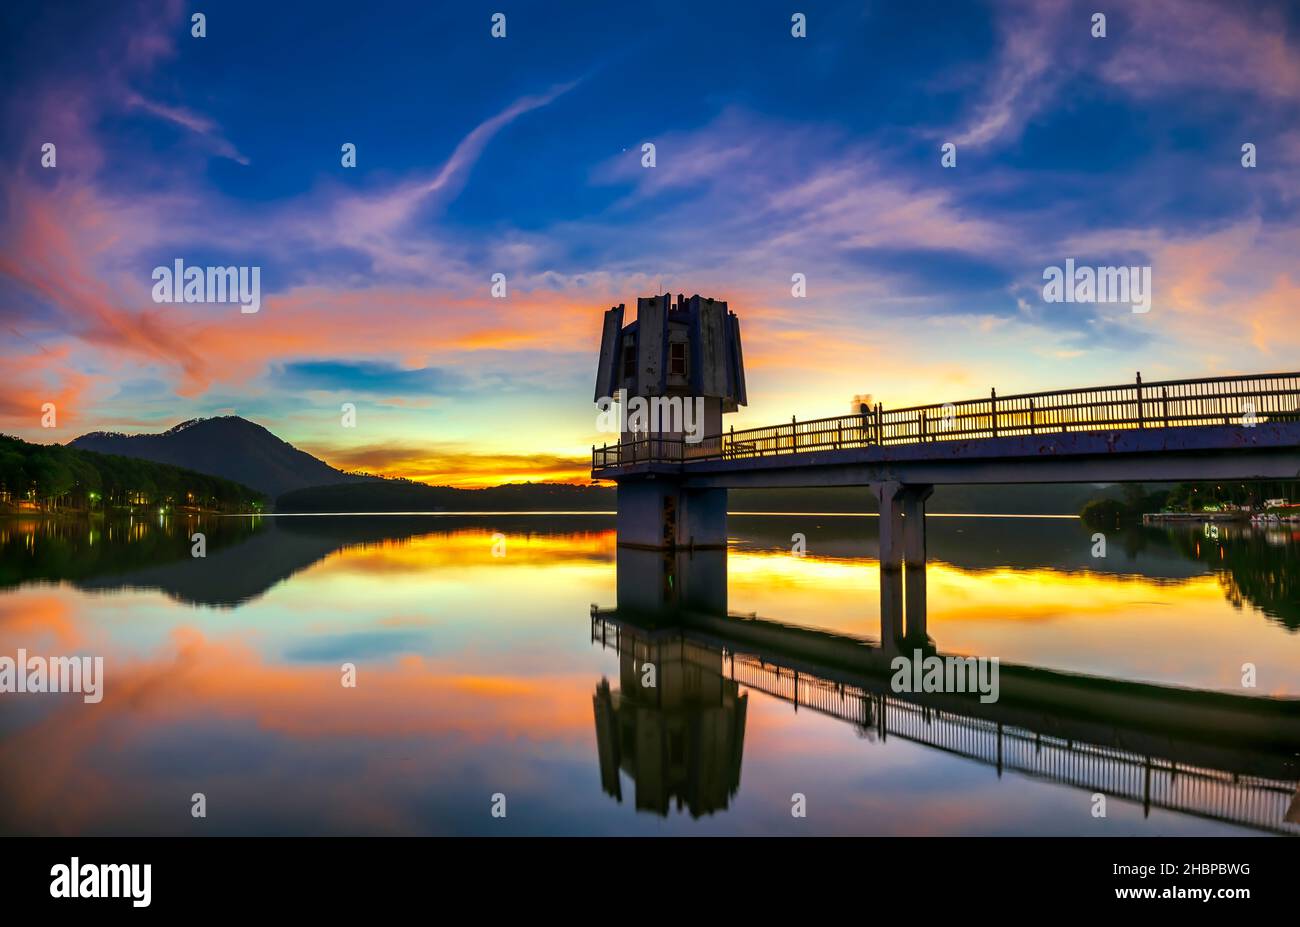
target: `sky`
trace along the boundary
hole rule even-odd
[[[606,4],[593,2],[315,3],[306,8],[241,2],[13,3],[0,15],[0,431],[47,444],[91,431],[158,432],[189,418],[237,413],[341,468],[462,486],[589,478],[589,448],[613,437],[598,433],[592,394],[603,309],[662,291],[724,298],[741,319],[750,405],[726,420],[738,428],[848,413],[853,396],[868,393],[887,407],[1122,382],[1296,370],[1300,324],[1300,7],[1288,2],[784,2]],[[229,303],[156,303],[152,270],[174,264],[260,267],[261,310],[250,314]],[[1145,314],[1124,304],[1045,301],[1044,269],[1075,264],[1151,267],[1152,300]],[[505,275],[507,297],[492,297],[493,274]],[[793,13],[806,15],[806,36],[792,36]],[[356,167],[342,166],[343,144],[356,145]],[[44,403],[55,403],[55,428],[42,427]],[[342,404],[355,405],[356,427],[343,427]],[[193,36],[193,13],[206,15],[206,36]],[[1093,36],[1096,11],[1106,13],[1105,37]],[[1243,167],[1243,144],[1254,145],[1256,167]],[[496,12],[505,15],[505,37],[491,35]],[[42,166],[44,144],[55,144],[55,166]],[[955,145],[956,166],[941,163],[943,145]]]

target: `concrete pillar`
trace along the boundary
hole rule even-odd
[[[926,559],[925,502],[934,491],[931,485],[906,485],[893,481],[879,484],[876,490],[880,505],[879,523],[881,587],[881,645],[890,649],[905,638],[909,644],[928,641],[926,618]]]
[[[663,547],[662,509],[665,483],[653,480],[619,481],[617,488],[617,506],[616,527],[618,544],[655,550]]]
[[[904,628],[903,607],[904,603],[903,586],[903,572],[895,569],[886,569],[882,566],[880,573],[880,640],[882,649],[892,654],[900,650],[904,637]]]
[[[657,477],[621,480],[618,484],[616,525],[619,545],[651,549],[725,549],[727,536],[727,489],[685,489],[677,480]]]
[[[727,553],[725,549],[687,550],[657,550],[619,545],[616,551],[617,604],[620,612],[669,621],[680,608],[724,617],[727,613]]]
[[[880,566],[882,570],[902,570],[904,553],[903,512],[900,497],[905,487],[899,482],[885,482],[877,485],[876,490],[879,502],[879,534]]]
[[[903,512],[900,497],[905,489],[899,482],[887,482],[875,486],[879,502],[880,619],[881,623],[880,637],[882,649],[892,652],[897,650],[904,633],[903,609],[904,601],[903,589],[904,537]]]
[[[927,624],[926,570],[927,566],[925,502],[933,492],[933,485],[907,485],[899,495],[903,517],[903,550],[905,562],[905,599],[906,617],[905,636],[910,643],[924,643],[928,641]]]
[[[728,491],[724,489],[684,489],[679,495],[679,507],[677,546],[693,550],[708,549],[725,549],[727,542],[727,511]]]

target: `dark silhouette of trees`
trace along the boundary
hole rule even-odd
[[[15,505],[24,501],[38,505],[44,512],[97,511],[113,508],[145,506],[171,506],[229,512],[257,511],[267,502],[262,494],[239,483],[190,470],[149,461],[74,449],[65,446],[32,444],[0,434],[0,500]]]

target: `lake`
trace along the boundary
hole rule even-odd
[[[907,697],[889,689],[874,516],[732,515],[728,550],[671,556],[618,548],[610,515],[537,514],[462,516],[165,517],[100,522],[0,520],[0,654],[81,655],[104,658],[103,701],[88,705],[78,693],[0,694],[0,833],[52,835],[583,834],[1158,835],[1299,833],[1300,528],[1232,525],[1134,529],[1108,537],[1106,557],[1096,557],[1092,531],[1073,518],[932,516],[930,527],[925,649],[1000,660],[1003,697],[994,705],[945,695]],[[205,534],[206,557],[192,557],[193,533]],[[796,533],[807,539],[802,557],[791,551]]]

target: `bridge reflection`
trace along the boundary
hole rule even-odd
[[[1154,808],[1279,834],[1300,834],[1300,700],[1252,697],[1075,674],[1002,662],[999,700],[983,704],[974,693],[895,693],[889,663],[902,646],[940,653],[922,629],[901,627],[884,602],[880,638],[859,638],[728,613],[726,605],[726,551],[676,552],[618,549],[618,609],[591,609],[591,640],[619,655],[619,689],[603,678],[595,692],[594,707],[603,789],[622,802],[621,772],[636,784],[636,808],[666,816],[673,798],[695,817],[725,810],[739,789],[748,691],[755,690],[789,703],[793,710],[826,715],[855,726],[867,742],[901,739],[1007,771],[1141,804],[1146,815]],[[653,667],[655,685],[647,685],[647,667]]]

